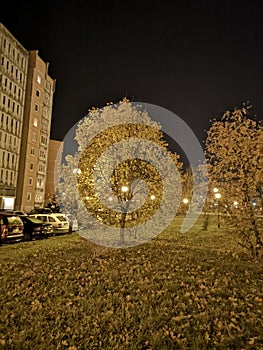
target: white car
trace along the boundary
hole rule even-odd
[[[41,220],[46,223],[46,222],[52,224],[54,234],[57,234],[70,233],[70,227],[69,222],[64,214],[58,213],[52,213],[48,214],[31,214],[28,216],[33,217],[34,217]]]

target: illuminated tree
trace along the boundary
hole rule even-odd
[[[157,213],[156,212],[162,210],[164,218],[171,209],[167,206],[161,209],[161,204],[164,194],[163,184],[164,180],[174,187],[178,186],[174,183],[175,171],[181,176],[182,165],[179,161],[179,156],[170,152],[163,136],[160,125],[152,120],[146,111],[134,107],[127,99],[123,99],[118,105],[109,104],[101,109],[93,108],[88,115],[80,121],[77,128],[75,138],[78,144],[78,150],[75,155],[68,157],[66,163],[61,167],[60,172],[61,181],[59,187],[65,198],[71,196],[69,206],[73,205],[78,216],[87,217],[87,211],[99,222],[105,225],[120,228],[120,245],[125,243],[125,228],[131,228],[144,223]],[[173,200],[174,190],[166,192],[165,197],[171,196],[170,204]],[[180,188],[178,188],[178,197],[180,196]],[[165,161],[169,157],[170,163]],[[158,170],[158,164],[162,164],[160,168]],[[86,215],[82,210],[86,208]],[[171,162],[174,168],[171,168]]]
[[[213,120],[212,124],[207,133],[206,146],[206,153],[210,182],[210,189],[211,191],[214,187],[219,194],[217,195],[219,208],[228,215],[226,217],[231,226],[235,227],[235,231],[241,238],[239,244],[250,251],[253,256],[258,257],[262,248],[262,222],[258,213],[258,200],[260,196],[260,182],[263,178],[262,167],[262,124],[248,117],[250,106],[245,105],[232,111],[227,111],[219,121]]]

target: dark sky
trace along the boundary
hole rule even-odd
[[[71,127],[87,113],[92,106],[103,107],[108,101],[117,102],[125,96],[131,100],[155,104],[171,110],[184,120],[192,129],[200,141],[205,138],[204,129],[209,126],[209,119],[220,116],[225,110],[234,108],[249,100],[253,106],[252,113],[262,120],[263,110],[263,0],[234,1],[216,0],[156,1],[104,1],[98,0],[90,1],[78,0],[66,1],[55,0],[40,2],[6,1],[5,5],[1,5],[0,20],[27,50],[38,49],[42,59],[50,63],[50,75],[58,81],[54,99],[53,117],[51,133],[52,138],[62,140]]]

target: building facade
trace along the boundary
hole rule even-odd
[[[22,129],[24,118],[24,111],[29,53],[0,22],[0,208],[12,209],[14,206],[16,195],[17,182],[19,175],[19,164],[20,148],[22,133]]]
[[[37,51],[29,51],[29,57],[28,70],[26,91],[24,120],[22,130],[21,151],[19,165],[20,172],[17,184],[17,195],[15,203],[16,207],[27,212],[36,207],[43,207],[45,199],[45,191],[47,170],[48,152],[52,114],[53,96],[55,88],[55,81],[50,78],[48,74],[48,63],[45,63],[39,56]]]
[[[48,203],[49,199],[56,195],[56,186],[58,182],[58,178],[56,169],[57,165],[60,165],[61,163],[63,151],[63,141],[54,140],[50,139],[49,143],[48,160],[47,173],[46,188],[46,192],[45,203]]]
[[[0,175],[3,179],[2,186],[2,201],[0,204],[1,208],[6,208],[7,197],[13,204],[13,208],[18,210],[29,211],[35,207],[43,207],[45,199],[45,191],[47,171],[48,149],[52,116],[53,96],[55,89],[55,81],[48,74],[48,70],[49,64],[44,62],[39,56],[36,50],[27,52],[8,31],[2,24],[1,26],[1,60],[3,56],[3,67],[10,69],[9,76],[12,72],[14,81],[11,81],[11,77],[6,76],[5,71],[1,72],[1,94],[0,98],[1,102],[0,109],[3,116],[3,124],[7,129],[1,128],[1,132],[5,134],[1,136],[1,145],[8,148],[1,147],[0,157],[2,161]],[[11,60],[13,53],[13,49],[17,61]],[[17,150],[13,157],[12,149]],[[15,85],[17,85],[16,90],[17,95],[14,93]],[[11,42],[11,48],[9,51],[9,42]],[[14,105],[11,99],[13,93]],[[11,147],[15,143],[16,147]]]

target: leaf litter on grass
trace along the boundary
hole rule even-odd
[[[5,246],[1,253],[1,266],[6,266],[1,272],[1,305],[0,349],[51,349],[203,349],[259,349],[263,342],[262,335],[263,312],[262,307],[262,266],[223,251],[223,246],[227,247],[227,238],[222,233],[202,233],[194,234],[173,234],[170,238],[165,234],[144,245],[123,250],[99,247],[84,240],[76,234],[64,237],[57,237],[35,244],[22,243],[22,247]],[[235,249],[229,244],[227,249]]]

